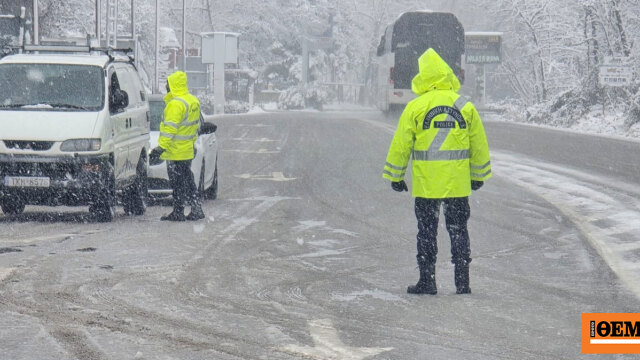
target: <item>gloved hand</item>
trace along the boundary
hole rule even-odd
[[[393,190],[400,192],[404,191],[408,191],[408,188],[404,180],[400,180],[402,181],[395,182],[391,182],[391,186]]]
[[[480,189],[483,185],[485,183],[482,181],[471,180],[471,189],[475,191],[476,190]]]
[[[150,163],[155,161],[159,160],[159,159],[161,155],[165,150],[159,146],[158,146],[152,150],[149,155],[149,161]]]

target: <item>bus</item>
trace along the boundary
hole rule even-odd
[[[411,83],[414,76],[418,74],[418,58],[429,48],[433,48],[450,66],[462,84],[464,80],[464,71],[462,67],[465,44],[465,37],[464,28],[454,14],[444,12],[422,11],[410,11],[402,14],[392,23],[387,26],[377,49],[377,56],[375,78],[372,84],[375,88],[374,101],[379,109],[386,113],[403,110],[406,104],[416,97],[411,88]]]

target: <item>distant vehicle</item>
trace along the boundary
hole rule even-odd
[[[217,129],[216,125],[212,123],[204,121],[202,114],[200,120],[200,127],[198,133],[198,139],[195,144],[195,156],[192,161],[191,168],[195,178],[196,185],[205,199],[216,199],[218,187],[217,158],[217,141],[215,133]],[[171,195],[172,191],[169,182],[165,160],[158,160],[150,163],[148,182],[149,194],[156,197],[159,197]],[[159,128],[163,118],[165,103],[161,94],[154,94],[149,97],[149,103],[151,111],[151,149],[158,147]]]
[[[20,214],[27,204],[48,205],[89,205],[89,211],[98,222],[110,222],[115,213],[116,197],[120,195],[126,214],[143,215],[146,209],[147,157],[149,146],[149,107],[138,72],[129,57],[105,51],[92,52],[89,47],[45,47],[31,46],[32,51],[38,50],[40,54],[31,53],[5,56],[0,61],[0,207],[5,214]]]
[[[421,11],[404,12],[391,24],[387,26],[377,49],[377,69],[373,83],[376,94],[376,104],[379,109],[385,112],[400,110],[416,96],[411,89],[411,83],[414,76],[418,74],[418,58],[429,48],[433,48],[449,65],[462,84],[464,80],[464,72],[462,65],[465,46],[465,39],[464,28],[454,14],[441,12]]]

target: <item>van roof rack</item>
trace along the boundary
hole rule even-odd
[[[43,52],[90,52],[91,50],[90,46],[72,45],[25,45],[19,48],[26,52],[36,52],[34,51]]]
[[[133,63],[134,61],[133,50],[129,48],[94,47],[86,45],[40,45],[26,44],[22,46],[10,46],[9,48],[11,53],[15,53],[16,51],[29,52],[40,52],[63,53],[83,53],[100,52],[108,56],[111,63],[117,59],[116,55],[123,55],[127,56],[127,61]]]

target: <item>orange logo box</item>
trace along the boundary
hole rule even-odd
[[[640,313],[582,313],[582,353],[587,354],[640,354]]]

